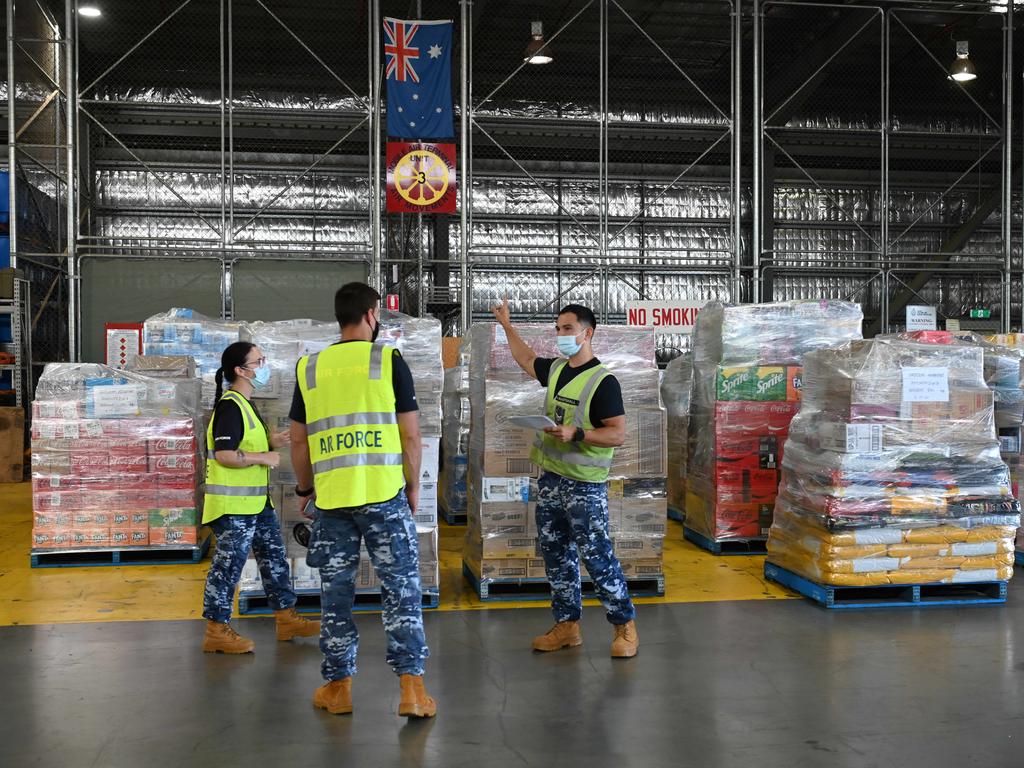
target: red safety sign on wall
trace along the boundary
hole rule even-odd
[[[109,366],[123,370],[131,360],[142,354],[143,342],[143,324],[107,323],[105,327],[105,363]]]
[[[396,294],[386,294],[386,309],[390,311],[399,311],[399,296]]]
[[[387,142],[387,213],[456,213],[456,188],[455,143],[427,143]]]

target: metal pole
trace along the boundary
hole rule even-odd
[[[379,38],[380,30],[380,0],[373,0],[369,36],[369,43],[371,47],[371,89],[370,120],[371,142],[371,244],[372,253],[369,284],[379,291],[382,287],[381,274],[381,170],[380,157],[381,151],[380,100],[380,86],[379,75],[381,68]]]
[[[17,155],[16,144],[16,80],[14,50],[14,34],[15,0],[7,0],[6,10],[7,40],[8,116],[8,186],[9,206],[8,210],[9,264],[11,268],[17,268],[17,215],[16,170]]]
[[[761,301],[760,271],[760,259],[762,248],[762,218],[764,213],[762,195],[762,163],[761,154],[763,143],[763,99],[762,76],[763,57],[762,42],[762,13],[760,0],[753,0],[753,29],[752,33],[753,61],[752,89],[754,101],[753,108],[752,185],[752,234],[751,241],[752,263],[752,299],[755,304]]]
[[[607,133],[608,87],[607,81],[608,5],[607,0],[600,0],[599,9],[600,14],[599,27],[599,154],[598,164],[599,184],[599,256],[600,260],[599,283],[600,307],[597,311],[602,323],[607,321],[608,287],[609,273],[607,268],[608,240],[607,212],[608,205],[607,149],[608,137]]]
[[[220,162],[221,202],[220,221],[222,246],[227,246],[226,199],[227,188],[226,169],[226,103],[225,40],[225,0],[220,0],[219,24],[220,28],[219,41],[220,65],[220,90],[221,94],[220,107]]]
[[[68,329],[69,359],[77,362],[80,358],[80,341],[77,324],[75,320],[78,306],[78,278],[77,267],[72,272],[72,267],[76,262],[77,218],[77,172],[75,119],[77,107],[77,15],[75,11],[75,0],[65,0],[65,28],[64,39],[66,80],[65,85],[66,102],[65,106],[66,160],[67,183],[66,188],[66,256],[69,275],[73,283],[69,292],[69,308]]]
[[[416,241],[417,247],[417,284],[416,288],[417,304],[416,313],[418,317],[422,317],[424,313],[424,296],[423,285],[425,250],[425,235],[423,227],[423,216],[422,212],[418,212],[416,218],[417,237]],[[422,0],[417,0],[416,7],[417,20],[422,19]]]
[[[227,146],[228,158],[228,226],[226,232],[225,246],[229,246],[233,242],[234,230],[234,159],[233,82],[233,0],[227,0],[227,72],[228,142]]]
[[[1004,86],[1004,118],[1003,135],[1004,139],[1003,168],[1003,204],[1002,219],[1004,258],[1004,272],[1002,278],[1002,298],[1001,325],[1003,333],[1009,333],[1011,325],[1010,319],[1012,294],[1011,289],[1012,259],[1012,114],[1013,102],[1012,83],[1014,3],[1012,0],[1007,3],[1005,35],[1003,78]]]
[[[889,91],[890,75],[890,19],[888,12],[882,11],[883,17],[881,54],[882,90],[881,98],[882,118],[881,132],[882,150],[880,217],[880,266],[883,270],[888,269],[889,251],[889,215],[890,197],[889,184],[890,148],[889,144],[890,134],[890,95]],[[886,334],[889,329],[888,302],[887,296],[883,295],[883,299],[881,303],[882,316],[881,329]],[[883,294],[888,288],[887,282],[883,282]]]
[[[469,84],[469,69],[468,65],[469,41],[468,27],[471,22],[471,0],[460,0],[460,159],[461,171],[459,175],[460,223],[459,251],[460,257],[460,336],[465,337],[469,329],[472,311],[469,287],[468,250],[469,239],[468,222],[468,210],[470,206],[468,181],[469,169],[470,102],[468,90]]]
[[[742,274],[741,270],[742,260],[741,197],[741,164],[742,152],[740,122],[742,117],[741,90],[742,86],[741,49],[742,23],[742,0],[734,0],[732,13],[733,17],[732,34],[732,72],[733,78],[732,91],[732,176],[731,180],[732,206],[732,233],[734,244],[734,261],[733,296],[735,302],[740,300]]]

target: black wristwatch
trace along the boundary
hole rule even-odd
[[[574,442],[583,442],[585,438],[585,431],[582,427],[577,427],[574,436]]]
[[[305,498],[310,496],[315,492],[315,487],[311,487],[306,490],[301,490],[296,484],[295,489],[295,494],[299,497]]]

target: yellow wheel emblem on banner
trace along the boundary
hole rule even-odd
[[[396,191],[404,200],[413,205],[428,206],[440,200],[447,191],[449,184],[449,167],[441,156],[429,150],[420,149],[412,151],[401,157],[395,167],[394,178]]]

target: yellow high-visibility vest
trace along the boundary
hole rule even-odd
[[[395,410],[396,401],[392,377],[394,348],[370,342],[353,341],[334,345],[316,354],[301,358],[296,369],[297,380],[305,405],[307,435],[318,507],[324,509],[358,507],[390,500],[396,496],[405,485],[401,439]]]
[[[207,429],[207,460],[205,493],[202,523],[206,524],[226,514],[255,515],[261,513],[268,503],[272,506],[268,495],[269,467],[261,465],[238,468],[224,466],[215,459],[215,444],[213,432],[213,417]],[[243,416],[243,436],[238,448],[247,453],[263,453],[270,450],[268,432],[245,397],[234,390],[227,390],[220,400],[229,400],[237,404]]]

